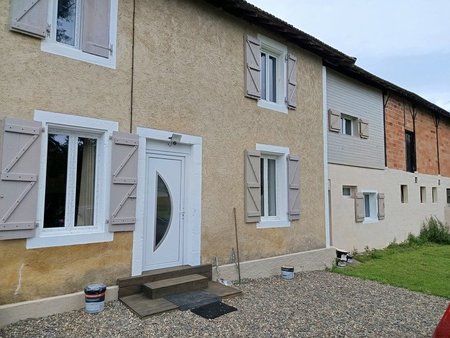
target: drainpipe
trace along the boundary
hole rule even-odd
[[[439,132],[440,116],[436,112],[434,116],[434,121],[436,133],[436,145],[437,157],[438,175],[442,174],[441,173],[440,168],[440,158],[439,139]]]
[[[382,93],[383,97],[383,121],[384,139],[384,157],[385,167],[387,167],[387,155],[386,136],[386,107],[391,97],[390,93],[386,94],[385,92]]]
[[[135,27],[136,5],[136,0],[133,0],[132,26],[132,36],[131,57],[131,75],[130,96],[130,119],[129,132],[132,133],[133,129],[133,117],[134,85],[134,77],[135,47]]]
[[[327,140],[328,132],[328,120],[327,105],[328,107],[327,98],[327,69],[324,65],[322,68],[323,102],[323,164],[323,179],[324,195],[325,231],[325,244],[327,249],[332,245],[331,222],[330,217],[331,211],[330,207],[329,192],[330,186],[329,182],[328,161],[328,138]]]

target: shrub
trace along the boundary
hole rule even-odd
[[[422,243],[426,243],[427,242],[431,243],[444,244],[450,244],[450,235],[449,228],[443,224],[440,220],[432,216],[424,221],[420,233],[418,237],[417,235],[417,240]]]

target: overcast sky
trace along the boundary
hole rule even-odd
[[[284,20],[307,33],[351,56],[357,57],[357,65],[378,76],[417,94],[449,111],[450,105],[450,0],[246,0],[258,7]]]

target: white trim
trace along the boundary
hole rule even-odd
[[[109,29],[110,36],[109,40],[112,47],[112,52],[108,58],[106,58],[84,52],[78,47],[73,47],[56,41],[56,0],[49,0],[48,21],[51,28],[50,36],[42,40],[41,45],[41,51],[70,58],[81,61],[109,68],[116,69],[117,41],[117,34],[118,0],[110,0],[110,31]]]
[[[287,114],[288,110],[286,102],[287,92],[287,88],[286,84],[287,78],[287,65],[286,58],[288,50],[286,46],[263,35],[258,34],[257,38],[260,42],[260,47],[261,51],[276,58],[277,72],[276,86],[277,102],[272,102],[267,100],[259,99],[257,103],[258,106],[264,108]],[[279,71],[279,70],[281,70],[281,75]]]
[[[331,245],[331,230],[329,197],[328,191],[329,189],[329,182],[328,159],[328,111],[327,88],[327,69],[324,65],[322,68],[323,100],[323,156],[324,186],[324,200],[325,222],[325,244],[328,249]]]
[[[185,212],[185,218],[184,222],[186,226],[184,234],[186,239],[184,249],[184,264],[196,265],[200,264],[201,256],[201,204],[202,162],[202,138],[197,136],[182,134],[182,137],[179,143],[171,148],[172,152],[186,151],[186,196],[190,197],[186,199]],[[141,274],[143,270],[144,223],[145,207],[145,184],[139,184],[137,188],[137,203],[136,226],[133,235],[132,266],[132,276],[136,276]],[[138,182],[146,182],[146,163],[147,141],[163,141],[168,143],[172,132],[146,128],[138,127],[136,132],[139,136],[138,165]]]
[[[364,219],[363,224],[370,224],[377,223],[379,222],[378,215],[378,201],[377,197],[378,191],[374,190],[360,190],[363,195],[364,215]],[[370,211],[371,216],[366,218],[365,213],[365,195],[369,195]]]
[[[290,227],[290,222],[288,219],[288,202],[287,198],[288,194],[287,188],[288,184],[287,179],[287,157],[289,154],[289,148],[285,147],[262,144],[256,144],[255,149],[259,151],[264,155],[274,155],[276,158],[276,170],[277,188],[276,186],[277,197],[276,201],[277,205],[277,216],[273,216],[261,217],[261,221],[256,224],[257,229],[269,228]]]
[[[113,233],[109,233],[104,221],[109,213],[109,202],[108,198],[110,189],[110,178],[111,166],[110,162],[111,152],[111,143],[109,139],[113,131],[118,131],[118,123],[116,122],[78,116],[35,110],[34,119],[43,123],[44,130],[42,134],[40,168],[40,178],[38,182],[38,195],[37,220],[39,224],[34,238],[29,238],[26,245],[27,249],[73,245],[102,242],[113,241]],[[47,138],[49,125],[54,128],[59,128],[78,131],[82,134],[94,134],[98,139],[98,163],[103,165],[97,165],[96,176],[98,193],[96,199],[95,227],[80,228],[75,231],[70,229],[44,229],[43,226],[45,195],[47,154]]]

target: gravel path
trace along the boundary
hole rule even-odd
[[[281,336],[304,337],[429,337],[442,316],[448,304],[448,300],[442,298],[420,294],[402,289],[332,273],[320,271],[297,274],[294,280],[288,281],[275,277],[245,281],[240,287],[245,295],[230,299],[225,299],[225,303],[234,306],[239,310],[212,320],[207,320],[188,311],[173,311],[141,320],[118,301],[107,303],[104,312],[94,315],[88,315],[81,310],[50,316],[45,318],[22,321],[0,329],[0,337],[193,337],[274,337]]]

